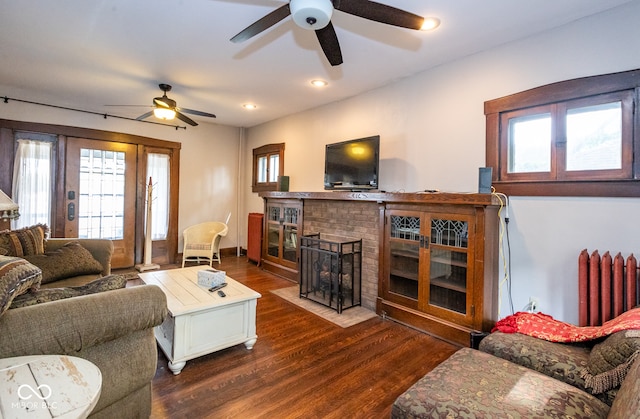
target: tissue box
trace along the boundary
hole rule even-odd
[[[197,275],[198,285],[204,286],[208,288],[216,286],[226,282],[226,272],[211,268],[207,269],[198,271]]]

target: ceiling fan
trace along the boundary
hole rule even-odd
[[[260,33],[278,23],[286,17],[291,15],[295,23],[303,29],[315,30],[317,38],[326,57],[332,66],[337,66],[343,63],[342,55],[337,36],[331,21],[333,11],[337,10],[363,18],[395,26],[418,30],[423,26],[424,18],[415,14],[390,6],[368,0],[292,0],[284,5],[255,22],[234,36],[231,41],[236,43],[244,41]]]
[[[172,90],[172,86],[171,85],[160,83],[159,88],[164,92],[162,97],[155,97],[153,100],[154,109],[136,118],[136,120],[142,120],[147,118],[152,115],[159,119],[168,120],[177,118],[190,125],[197,126],[198,124],[190,118],[184,114],[186,113],[194,115],[216,118],[216,115],[210,113],[184,108],[178,107],[176,101],[167,97],[167,92]]]

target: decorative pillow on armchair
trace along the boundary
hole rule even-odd
[[[28,291],[30,289],[34,291],[39,288],[41,279],[41,270],[24,259],[16,257],[0,256],[0,315],[6,311],[14,299]]]
[[[585,386],[592,389],[592,394],[599,394],[619,386],[624,380],[628,371],[636,357],[640,355],[640,330],[623,330],[615,333],[606,338],[603,342],[596,344],[591,351],[587,366],[580,375],[585,379]]]
[[[44,224],[38,224],[36,225],[16,230],[8,230],[0,231],[0,255],[3,251],[8,256],[15,256],[22,257],[28,255],[44,254],[45,240],[49,232],[48,226]]]
[[[86,295],[124,288],[127,281],[126,276],[122,275],[113,274],[95,280],[85,285],[76,287],[54,288],[44,289],[37,291],[23,294],[14,299],[9,308],[11,309],[25,307],[57,300]]]
[[[23,258],[42,269],[42,284],[44,284],[58,280],[75,276],[90,274],[100,274],[103,270],[101,263],[96,260],[89,251],[78,242],[70,242],[56,250],[37,255],[26,256]]]

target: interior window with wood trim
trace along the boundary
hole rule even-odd
[[[497,191],[511,195],[548,196],[636,196],[640,191],[638,160],[640,152],[635,106],[638,96],[638,80],[640,70],[590,77],[552,84],[484,103],[487,122],[487,166],[494,167],[493,184]]]
[[[252,192],[275,191],[278,189],[278,178],[284,174],[284,153],[285,143],[278,144],[269,144],[253,149],[253,164],[252,187]]]

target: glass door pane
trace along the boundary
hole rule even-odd
[[[390,250],[389,283],[389,291],[416,300],[418,299],[419,259],[420,247],[420,217],[416,216],[391,215],[389,220],[390,228],[389,246]]]
[[[429,305],[440,307],[463,314],[467,314],[467,282],[468,268],[467,264],[469,239],[468,234],[468,222],[460,220],[432,219],[431,225],[429,277]]]
[[[125,181],[125,153],[103,150],[96,150],[81,148],[80,153],[80,164],[78,196],[79,200],[78,217],[78,238],[103,238],[115,240],[124,238],[124,203]]]
[[[279,244],[280,240],[280,230],[281,206],[269,206],[267,209],[267,255],[271,256],[275,258],[279,258],[280,256]]]
[[[149,153],[147,161],[147,178],[152,181],[152,240],[165,240],[167,237],[169,223],[170,195],[170,156],[167,154]]]
[[[466,313],[467,270],[467,256],[466,252],[459,252],[443,249],[435,248],[431,250],[430,270],[430,295],[429,304],[439,306],[464,314]]]
[[[280,257],[279,256],[279,247],[280,225],[272,223],[268,223],[267,228],[268,233],[267,246],[267,254],[276,258]]]
[[[297,262],[297,247],[298,233],[297,229],[298,217],[298,208],[294,207],[283,207],[283,213],[284,217],[283,222],[283,253],[282,255],[283,259],[292,262]]]
[[[291,226],[285,225],[283,232],[284,235],[283,240],[283,259],[293,262],[297,262],[297,229],[295,226]]]

